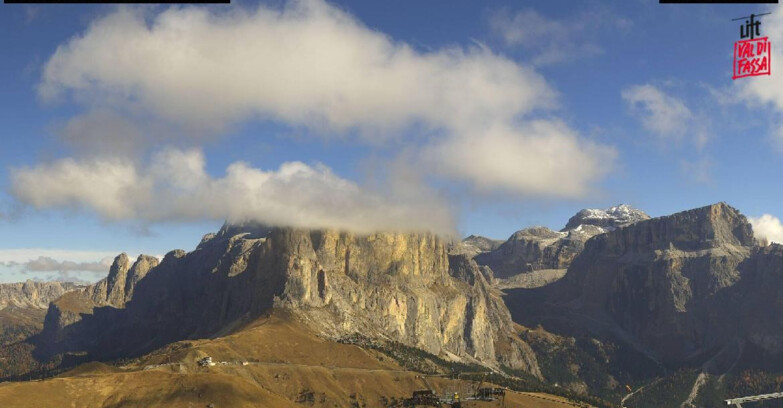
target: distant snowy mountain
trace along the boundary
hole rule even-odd
[[[570,219],[562,231],[565,231],[577,229],[580,225],[593,225],[608,230],[613,230],[619,227],[623,227],[650,218],[646,213],[627,204],[622,204],[605,209],[584,209],[580,211]]]
[[[565,228],[559,232],[553,231],[546,227],[529,227],[516,232],[506,241],[494,247],[489,244],[496,244],[485,238],[472,236],[462,242],[460,247],[454,247],[471,256],[480,265],[489,267],[496,278],[506,279],[519,274],[542,270],[565,270],[583,249],[585,242],[594,236],[650,218],[647,213],[624,204],[605,209],[583,209],[570,218]]]

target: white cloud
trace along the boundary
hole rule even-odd
[[[149,200],[153,197],[142,196],[145,192],[145,188],[132,162],[114,158],[98,159],[82,162],[68,158],[50,164],[29,168],[13,169],[11,173],[12,191],[15,197],[23,202],[39,209],[44,208],[75,206],[87,206],[112,219],[126,219],[135,215],[131,203],[140,200]]]
[[[640,120],[643,127],[657,138],[657,142],[666,147],[682,145],[681,141],[688,141],[695,149],[696,157],[691,159],[680,159],[680,170],[686,178],[695,183],[709,184],[713,181],[711,173],[715,162],[703,151],[710,139],[710,122],[707,115],[700,113],[694,113],[681,99],[677,98],[650,84],[629,86],[621,92],[622,98],[628,105],[632,114]]]
[[[765,214],[760,217],[747,217],[753,227],[755,237],[759,239],[765,239],[768,241],[783,244],[783,225],[778,218],[769,214]]]
[[[37,248],[18,248],[16,249],[0,249],[0,263],[23,263],[41,257],[48,257],[58,259],[64,259],[76,262],[90,262],[103,259],[109,257],[114,257],[122,251],[113,252],[105,251],[90,251],[63,249]]]
[[[472,181],[478,190],[489,191],[503,190],[511,186],[534,195],[546,195],[564,197],[587,195],[590,180],[600,179],[612,166],[616,154],[614,150],[596,144],[580,141],[576,133],[561,122],[540,120],[528,122],[521,128],[511,128],[500,126],[478,133],[433,145],[422,153],[433,162],[433,167],[440,173]]]
[[[621,30],[628,30],[632,24],[630,20],[612,14],[605,10],[581,13],[571,19],[554,19],[544,16],[532,9],[523,9],[512,13],[504,8],[493,13],[490,18],[490,26],[494,33],[502,38],[508,46],[519,46],[533,53],[532,63],[536,65],[544,65],[567,61],[601,54],[605,51],[598,44],[596,37],[600,29]]]
[[[678,139],[683,137],[691,128],[694,115],[682,100],[668,95],[654,86],[647,84],[632,86],[622,91],[622,97],[629,105],[633,113],[639,117],[644,127],[663,139]]]
[[[320,1],[294,1],[281,11],[260,7],[255,11],[212,14],[205,8],[170,8],[146,21],[142,11],[124,8],[94,22],[86,33],[61,46],[46,64],[39,94],[48,99],[68,90],[81,100],[133,106],[194,127],[218,128],[254,116],[269,117],[290,123],[341,130],[360,128],[372,131],[393,129],[420,120],[432,125],[454,127],[456,123],[483,120],[504,120],[552,102],[552,95],[543,79],[533,71],[480,47],[465,50],[454,48],[424,54],[364,26],[350,16]]]
[[[93,282],[106,276],[114,257],[120,252],[92,251],[84,251],[61,249],[31,248],[22,248],[18,249],[0,249],[0,282],[13,282],[26,279],[26,276],[33,275],[35,279],[82,282],[86,281]]]
[[[90,154],[130,155],[135,156],[143,149],[146,143],[141,143],[151,135],[142,131],[138,124],[121,115],[105,109],[97,109],[70,119],[59,131],[59,135],[64,142],[81,153]]]
[[[539,73],[482,47],[447,48],[424,53],[365,26],[346,13],[319,0],[289,2],[282,10],[260,7],[254,10],[234,9],[229,12],[213,12],[203,8],[187,7],[169,8],[159,13],[144,9],[121,8],[93,22],[86,32],[61,45],[46,64],[39,92],[44,99],[73,98],[91,109],[111,109],[127,115],[151,116],[185,127],[195,133],[224,131],[227,127],[245,120],[274,120],[322,134],[357,132],[361,141],[382,141],[396,136],[408,137],[415,133],[414,141],[423,152],[414,165],[437,169],[438,174],[470,185],[479,190],[502,191],[524,196],[581,197],[609,170],[615,151],[589,142],[555,118],[548,122],[534,121],[539,111],[556,106],[556,96]],[[107,169],[101,160],[79,163],[63,161],[39,169],[49,176],[55,167],[70,177],[51,174],[64,182],[91,179],[101,187],[92,190],[77,182],[70,193],[53,185],[54,192],[26,195],[26,200],[40,207],[60,203],[82,202],[96,209],[133,213],[133,209],[120,204],[139,181],[130,164],[113,160]],[[490,137],[492,145],[474,149],[475,140]],[[566,172],[571,175],[567,183],[547,183],[561,178]],[[24,174],[36,175],[36,169],[27,169]],[[143,187],[136,194],[145,194],[149,189]],[[84,172],[103,172],[90,176]],[[110,194],[95,194],[96,189]]]
[[[120,158],[75,160],[67,159],[32,168],[13,169],[11,178],[13,192],[19,200],[40,209],[71,207],[92,209],[108,220],[141,220],[147,222],[166,221],[221,220],[227,218],[232,221],[254,220],[273,225],[313,228],[336,228],[362,232],[381,230],[428,230],[445,234],[452,233],[453,220],[449,208],[425,193],[401,203],[393,197],[360,188],[357,184],[338,177],[325,166],[312,167],[299,162],[284,163],[277,171],[262,171],[241,162],[231,164],[222,178],[214,178],[206,173],[204,155],[200,152],[169,149],[155,155],[149,164],[141,165]]]
[[[20,264],[23,271],[32,272],[93,272],[106,274],[114,260],[110,256],[100,261],[86,262],[76,262],[67,260],[59,261],[53,258],[44,256],[39,257]]]

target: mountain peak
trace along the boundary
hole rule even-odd
[[[543,226],[533,226],[515,232],[509,239],[512,240],[520,240],[532,237],[542,239],[555,239],[564,237],[566,234],[558,232],[552,230],[547,227]]]
[[[736,209],[723,202],[684,211],[665,216],[639,221],[628,227],[609,232],[605,239],[616,244],[618,249],[624,250],[630,247],[640,250],[662,249],[673,247],[684,250],[706,249],[726,245],[750,247],[755,245],[752,228],[747,219]]]
[[[566,231],[578,228],[581,225],[591,225],[600,227],[608,230],[612,230],[617,228],[626,226],[639,221],[645,220],[651,218],[646,213],[627,204],[621,204],[605,209],[584,209],[580,211],[575,215],[571,217],[562,231]]]

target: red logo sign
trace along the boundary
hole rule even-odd
[[[736,41],[734,47],[734,56],[733,79],[751,76],[767,75],[771,75],[771,62],[770,43],[767,37]]]

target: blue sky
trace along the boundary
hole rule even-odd
[[[121,251],[161,255],[174,248],[192,249],[205,233],[218,229],[224,219],[259,218],[262,222],[348,229],[421,228],[502,238],[525,226],[544,225],[559,230],[576,210],[628,203],[656,216],[725,200],[753,218],[768,214],[756,229],[779,240],[780,190],[783,96],[774,65],[771,76],[731,80],[733,43],[739,39],[739,24],[730,19],[768,10],[774,14],[762,19],[761,34],[770,36],[774,55],[783,43],[783,17],[776,8],[742,5],[661,5],[656,1],[548,1],[459,1],[235,2],[231,6],[118,8],[114,6],[3,5],[1,13],[0,116],[4,149],[0,150],[0,224],[0,282],[32,278],[99,278],[103,267],[62,266],[61,261],[96,262]],[[25,263],[41,255],[57,262]]]

